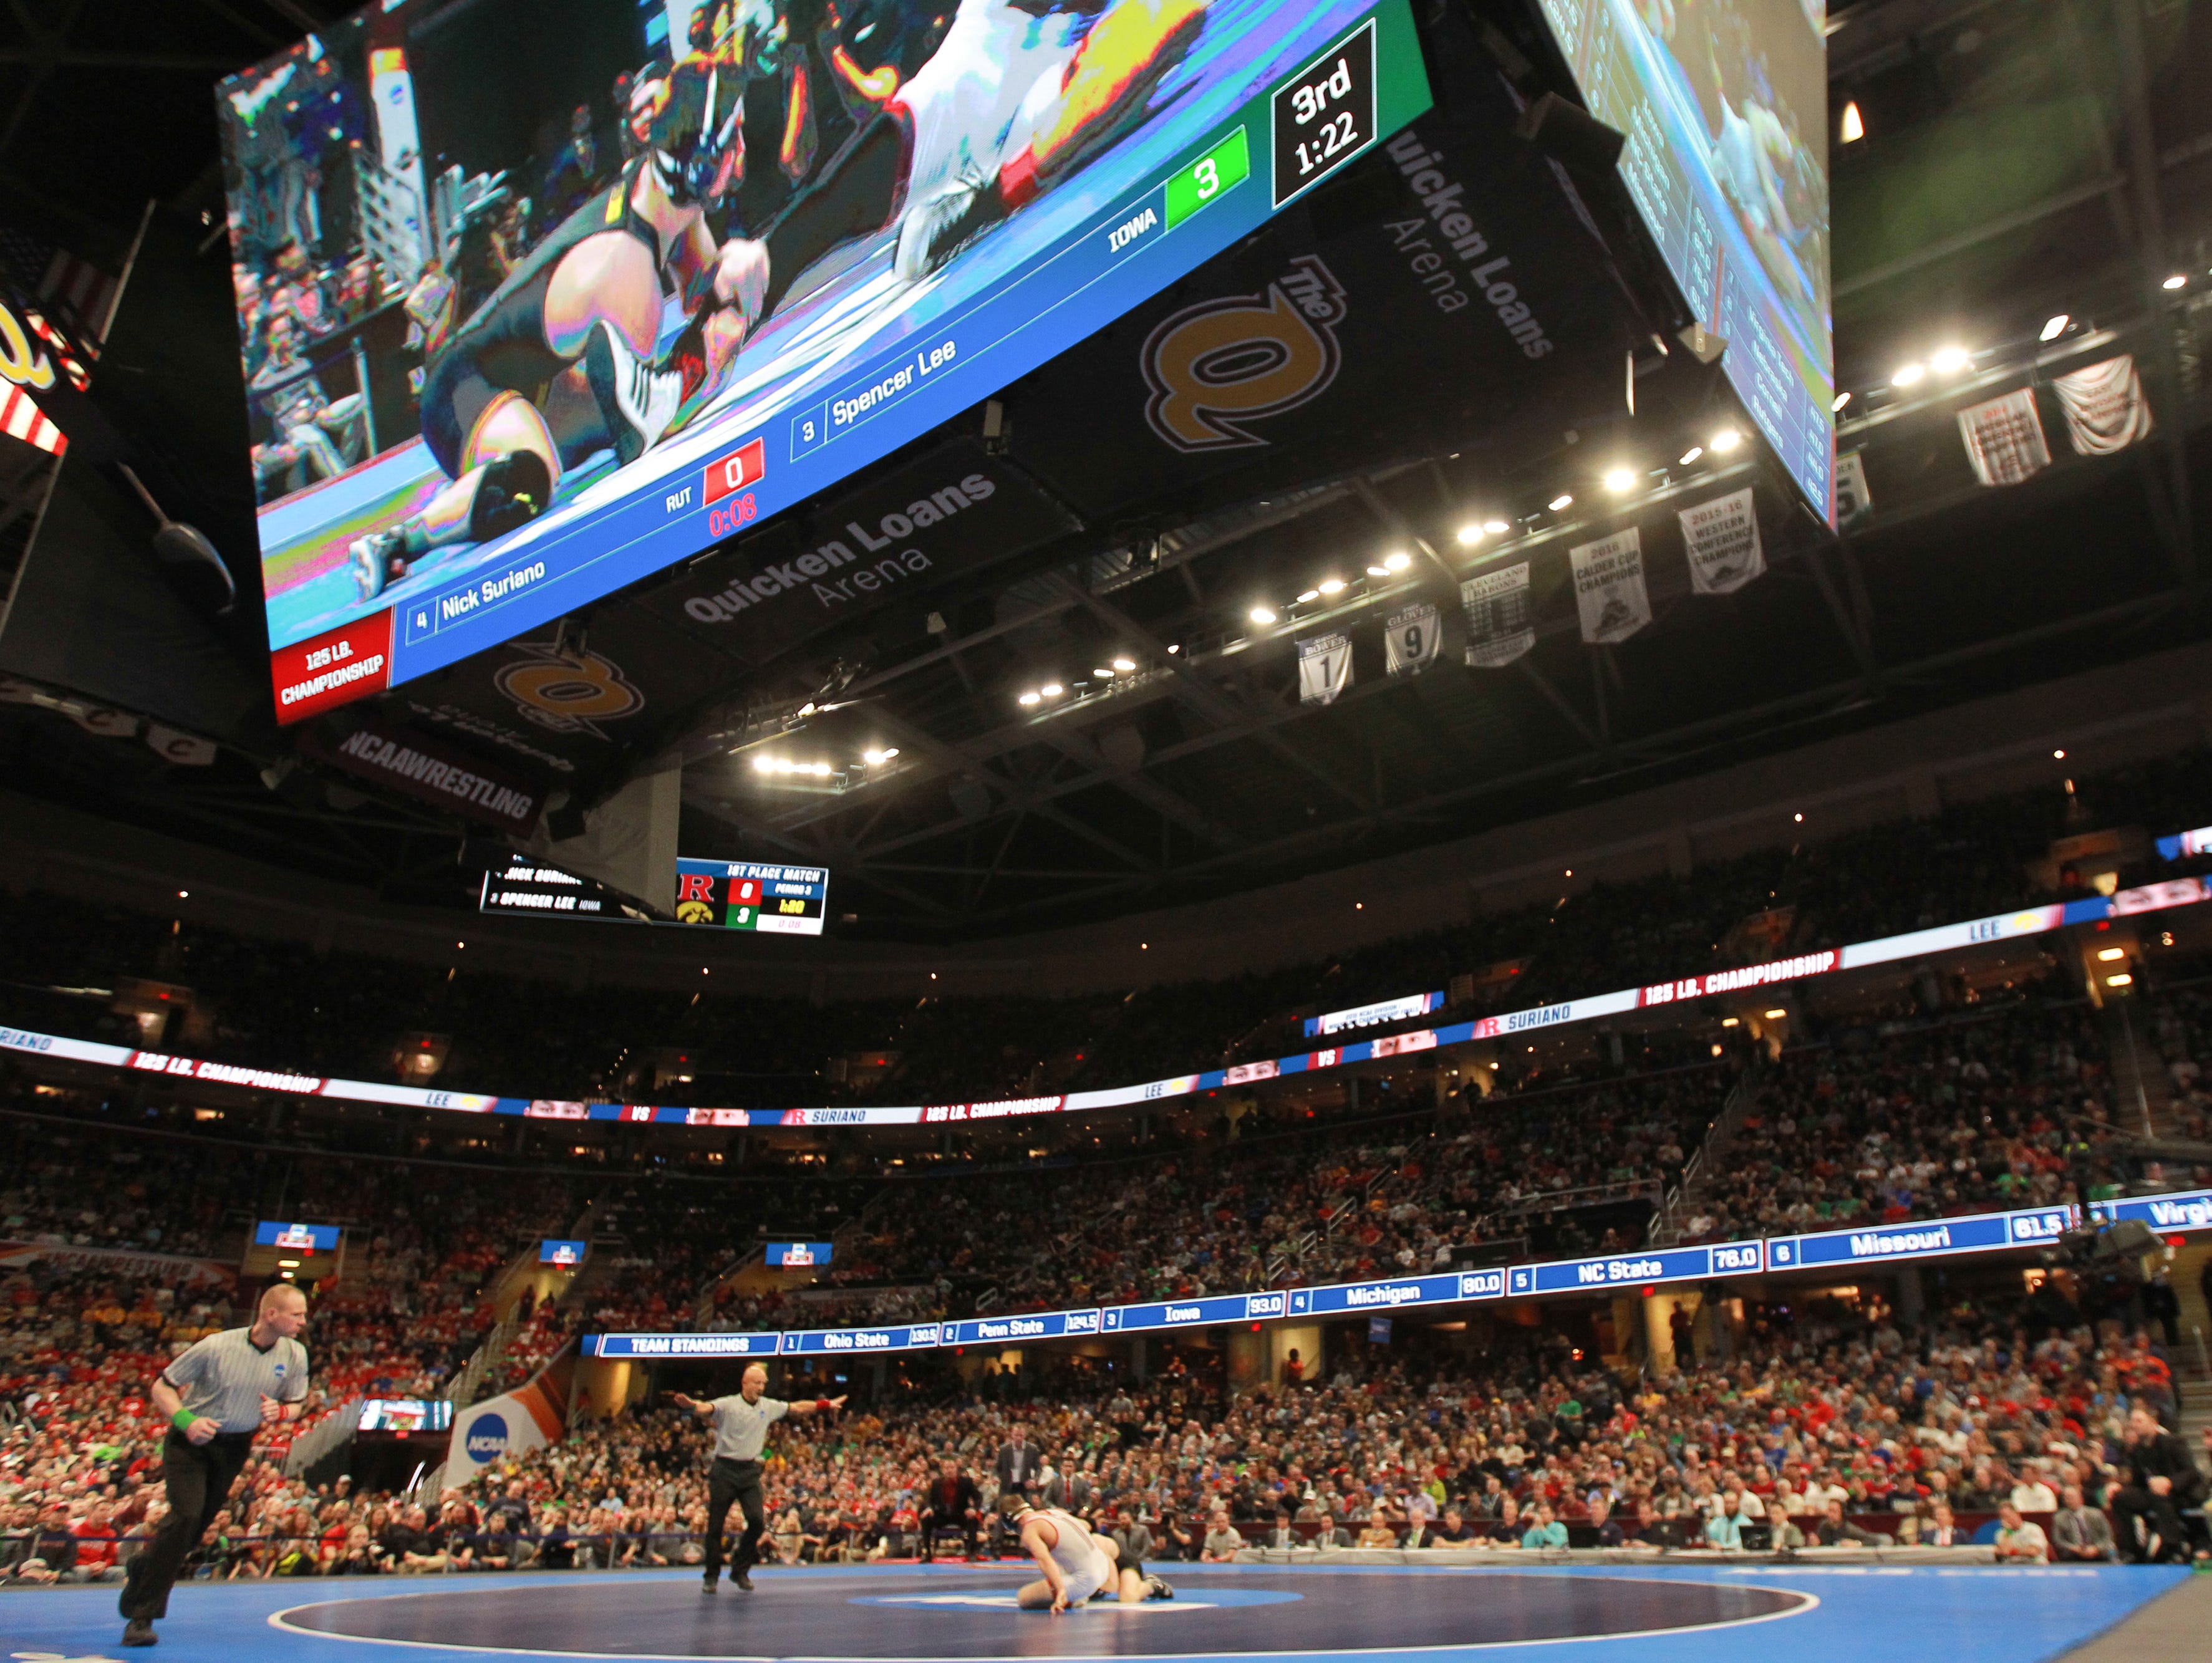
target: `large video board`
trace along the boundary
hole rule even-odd
[[[1112,0],[1069,6],[888,0],[838,9],[775,0],[383,0],[220,88],[276,710],[288,721],[410,679],[526,631],[760,523],[963,410],[1213,255],[1428,106],[1429,91],[1406,1]],[[793,561],[790,581],[830,588],[866,575],[821,549]]]
[[[1821,515],[1832,523],[1834,392],[1824,0],[1540,0],[1592,112],[1627,136],[1619,166],[1623,179],[1698,320],[1728,341],[1723,369],[1787,470]]]

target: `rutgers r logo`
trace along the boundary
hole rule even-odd
[[[1287,412],[1312,400],[1334,383],[1341,359],[1335,331],[1347,312],[1343,288],[1319,258],[1304,255],[1261,294],[1227,296],[1191,306],[1163,320],[1146,339],[1140,361],[1152,394],[1146,408],[1147,422],[1166,444],[1189,453],[1259,446],[1270,442],[1247,430],[1245,423]]]

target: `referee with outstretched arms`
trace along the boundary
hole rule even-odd
[[[715,1426],[716,1438],[709,1475],[703,1589],[709,1593],[716,1591],[723,1563],[723,1528],[733,1501],[742,1507],[745,1524],[732,1567],[733,1583],[739,1588],[750,1592],[750,1568],[758,1562],[758,1543],[766,1526],[766,1506],[761,1481],[763,1454],[768,1426],[787,1415],[796,1417],[837,1411],[846,1403],[845,1396],[792,1403],[763,1396],[768,1377],[765,1367],[757,1363],[744,1369],[738,1394],[700,1401],[680,1393],[671,1395],[674,1404]]]
[[[297,1338],[308,1320],[307,1300],[297,1286],[281,1282],[263,1292],[252,1325],[223,1331],[200,1339],[163,1369],[150,1388],[153,1404],[172,1423],[161,1453],[168,1512],[149,1547],[129,1561],[118,1610],[127,1621],[121,1643],[129,1648],[158,1643],[152,1620],[166,1616],[168,1594],[184,1561],[222,1506],[250,1454],[254,1435],[264,1425],[297,1419],[309,1388],[308,1356]]]

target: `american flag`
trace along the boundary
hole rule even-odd
[[[15,226],[0,222],[0,304],[8,307],[58,371],[80,391],[88,385],[88,365],[96,360],[120,285],[113,276],[70,252]],[[21,385],[0,380],[0,431],[59,457],[66,448],[66,438]]]
[[[0,263],[18,293],[34,301],[77,349],[76,355],[87,362],[96,358],[110,319],[119,286],[116,277],[63,248],[17,227],[0,222]]]

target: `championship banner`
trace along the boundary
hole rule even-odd
[[[1385,634],[1387,671],[1392,677],[1419,674],[1436,662],[1439,644],[1439,612],[1434,603],[1418,602],[1394,612],[1386,620]]]
[[[2150,435],[2154,422],[2131,354],[2123,355],[2057,377],[2051,383],[2065,419],[2072,447],[2080,456],[2111,454]]]
[[[1986,487],[2021,483],[2050,464],[2051,456],[2031,389],[2025,388],[1958,411],[1957,419],[1967,454],[1978,480]]]
[[[1298,640],[1300,701],[1304,704],[1331,704],[1350,686],[1352,678],[1352,650],[1349,637],[1340,631]]]
[[[1629,638],[1650,621],[1652,614],[1644,574],[1638,531],[1632,526],[1608,537],[1572,548],[1570,552],[1583,640],[1590,644],[1613,643]]]
[[[1765,569],[1752,487],[1679,512],[1693,591],[1703,595],[1733,592],[1762,574]]]
[[[1468,640],[1465,661],[1470,667],[1502,668],[1531,650],[1535,637],[1529,623],[1530,565],[1524,561],[1468,580],[1461,584],[1462,599],[1467,619]]]
[[[1845,524],[1872,510],[1873,503],[1867,480],[1863,451],[1854,451],[1838,457],[1835,481],[1835,503],[1838,525]]]

